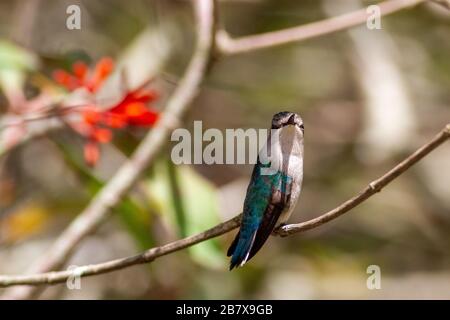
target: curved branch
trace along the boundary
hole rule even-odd
[[[367,21],[368,15],[365,8],[364,9],[316,22],[287,29],[233,39],[223,30],[217,32],[215,44],[218,53],[228,55],[243,53],[266,48],[273,47],[299,41],[305,40],[335,32],[361,24]],[[403,9],[415,6],[427,0],[389,0],[378,4],[380,8],[382,16],[394,13]],[[35,134],[31,134],[25,137],[19,143],[3,148],[0,145],[0,157],[10,151],[14,148],[25,143],[34,138],[53,130],[54,126],[42,124],[41,129]],[[431,0],[440,4],[447,4],[449,0]],[[55,128],[61,127],[61,125]]]
[[[423,158],[440,145],[444,143],[450,136],[450,124],[447,124],[431,141],[424,145],[389,171],[379,178],[369,183],[368,186],[357,195],[353,197],[334,209],[314,219],[302,223],[285,225],[278,232],[279,235],[284,236],[311,229],[321,225],[342,215],[360,204],[376,193],[381,191],[381,189],[391,182]]]
[[[51,132],[64,127],[64,123],[55,118],[51,118],[49,119],[43,119],[33,125],[30,125],[27,129],[26,133],[21,136],[19,141],[12,144],[6,144],[2,141],[2,137],[0,135],[0,158],[4,156],[14,149],[32,140],[45,136]],[[10,125],[0,124],[4,128],[3,129]]]
[[[226,233],[236,228],[240,225],[241,216],[239,215],[232,219],[218,225],[204,232],[158,247],[150,249],[138,255],[114,260],[107,262],[79,267],[71,270],[30,275],[10,276],[0,276],[0,287],[19,285],[33,285],[52,284],[64,282],[70,277],[79,276],[90,276],[105,273],[139,264],[148,263],[153,261],[158,258],[186,248]],[[348,200],[339,206],[316,218],[302,223],[286,225],[276,232],[282,236],[285,236],[315,228],[337,218],[363,202],[379,191],[443,143],[450,137],[450,124],[449,124],[429,142],[420,148],[385,174],[379,178],[370,183],[369,186],[356,196]]]
[[[158,123],[147,135],[139,145],[131,157],[121,167],[107,184],[91,201],[85,210],[81,213],[77,217],[59,237],[51,247],[30,269],[29,273],[41,273],[60,268],[67,260],[78,243],[87,235],[94,231],[107,216],[111,208],[115,206],[134,184],[145,169],[153,160],[158,152],[165,143],[169,134],[195,97],[206,72],[211,61],[214,41],[214,0],[193,0],[197,25],[197,40],[193,55],[185,73],[176,90],[168,102],[165,111]],[[29,287],[27,288],[19,288],[14,292],[9,292],[5,294],[8,298],[25,299],[31,297],[36,291]]]
[[[216,34],[217,39],[214,43],[214,4],[212,0],[193,0],[196,8],[198,26],[197,31],[198,36],[196,49],[183,79],[172,97],[169,101],[167,109],[158,125],[147,135],[133,155],[120,169],[103,190],[92,200],[90,204],[66,230],[58,239],[47,254],[42,257],[31,269],[31,273],[59,275],[61,273],[44,273],[50,270],[60,268],[68,258],[78,243],[88,234],[95,230],[107,215],[110,208],[116,205],[119,200],[132,186],[137,180],[140,174],[152,160],[162,145],[169,131],[176,123],[194,97],[201,81],[211,60],[212,47],[216,45],[219,53],[228,54],[233,54],[270,47],[307,39],[351,27],[365,22],[368,16],[366,12],[362,10],[337,17],[298,27],[234,40],[229,38],[223,31]],[[173,252],[202,241],[209,238],[202,238],[202,233],[170,244],[147,251],[149,260],[140,260],[139,256],[116,260],[108,263],[90,266],[94,271],[100,269],[102,273],[122,268],[131,265],[150,261],[160,256]],[[336,208],[323,216],[305,223],[293,225],[291,230],[288,225],[277,233],[284,235],[312,228],[313,223],[317,226],[330,220],[349,210],[371,196],[363,192],[365,199],[356,197],[351,200],[361,201],[352,205],[347,202],[343,204],[343,209]],[[426,0],[389,0],[379,4],[383,16],[418,4]],[[234,219],[209,230],[213,237],[229,231],[236,227]],[[20,298],[27,298],[33,294],[33,289],[28,287],[13,293],[7,297]],[[47,282],[41,279],[35,284]],[[9,278],[1,277],[6,283]],[[168,245],[172,249],[166,252]],[[183,240],[187,240],[180,246]]]
[[[216,37],[218,51],[225,55],[232,55],[281,45],[309,39],[353,27],[366,22],[370,14],[367,13],[366,8],[320,21],[278,31],[270,32],[233,39],[223,30],[219,31]],[[381,16],[385,16],[416,5],[427,0],[389,0],[378,4]]]
[[[450,10],[450,0],[431,0],[434,2],[439,5],[443,6],[445,8]]]

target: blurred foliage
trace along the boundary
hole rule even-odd
[[[21,207],[14,211],[8,216],[1,220],[1,236],[0,241],[6,243],[15,243],[25,239],[33,235],[44,231],[50,217],[48,210],[38,203],[26,203]]]
[[[21,91],[26,77],[25,73],[35,70],[37,66],[37,58],[30,52],[17,46],[13,43],[4,40],[0,40],[0,88],[6,95],[16,91]]]
[[[178,230],[177,234],[179,238],[198,233],[203,231],[219,223],[218,202],[216,189],[207,181],[187,166],[174,166],[170,160],[165,160],[154,165],[154,176],[148,181],[149,194],[158,206],[158,211],[164,214],[170,221],[171,225],[177,226]],[[222,269],[226,266],[226,262],[222,249],[219,245],[217,239],[213,239],[188,249],[195,261],[208,267],[212,267],[218,269]]]
[[[148,207],[143,207],[128,197],[120,202],[114,210],[114,211],[119,217],[131,235],[135,237],[137,243],[141,249],[145,249],[154,246],[155,242],[150,232],[150,223],[151,221]],[[94,197],[97,192],[106,184],[98,178],[94,176],[89,167],[86,166],[74,150],[70,150],[70,146],[67,146],[61,143],[56,143],[61,151],[64,160],[69,169],[76,174],[79,180],[80,184],[84,186],[89,192],[90,198]]]
[[[273,113],[287,109],[300,113],[305,122],[306,138],[305,178],[301,199],[290,221],[303,221],[329,210],[357,192],[435,134],[450,120],[450,13],[433,4],[426,4],[382,19],[383,30],[359,28],[364,40],[377,48],[382,82],[397,84],[410,102],[405,110],[414,122],[412,127],[406,127],[394,100],[383,116],[406,134],[406,140],[395,142],[394,149],[381,149],[361,137],[369,127],[379,133],[388,132],[388,121],[370,122],[370,89],[369,68],[360,54],[369,49],[345,31],[302,42],[225,58],[217,61],[182,125],[191,131],[194,120],[203,120],[203,128],[267,128]],[[46,291],[46,298],[289,298],[450,298],[450,186],[450,149],[447,143],[377,195],[339,219],[312,231],[283,239],[272,237],[257,256],[244,268],[229,273],[225,254],[235,232],[155,261],[150,264],[83,280],[83,290],[75,292],[58,286]],[[8,107],[7,91],[23,87],[31,78],[36,90],[43,90],[55,68],[69,68],[75,60],[94,61],[103,56],[115,57],[121,66],[127,66],[130,83],[137,84],[149,73],[155,78],[152,84],[162,94],[158,107],[163,108],[191,56],[193,37],[192,12],[188,2],[159,0],[93,1],[20,0],[0,2],[0,109],[3,113]],[[45,139],[35,140],[0,159],[0,273],[20,273],[43,252],[112,176],[145,134],[146,130],[133,128],[116,134],[113,145],[104,146],[100,163],[94,169],[84,166],[81,153],[82,142],[66,127]],[[81,265],[121,257],[204,230],[240,212],[251,169],[249,165],[206,165],[174,166],[169,160],[170,148],[164,150],[136,187],[124,198],[98,232],[86,239],[69,264]],[[319,20],[330,15],[325,3],[332,1],[257,0],[253,1],[219,1],[221,23],[232,36],[241,36],[285,28]],[[67,30],[65,8],[76,2],[82,9],[82,30]],[[366,268],[372,264],[380,265],[382,275],[382,290],[368,290]],[[375,151],[383,153],[383,159],[377,160],[369,156]],[[103,93],[109,98],[117,92],[113,86]],[[23,10],[33,2],[38,3],[33,10]],[[389,93],[379,91],[376,95],[390,98]],[[391,139],[381,138],[381,145],[387,145]],[[376,1],[361,1],[363,6]]]

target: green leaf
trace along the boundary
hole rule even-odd
[[[0,87],[6,92],[12,93],[17,92],[21,92],[25,77],[26,72],[32,71],[36,69],[38,64],[38,60],[36,56],[22,48],[19,47],[10,42],[0,40]]]
[[[24,71],[34,71],[38,64],[38,60],[36,56],[24,49],[8,41],[0,40],[0,70],[10,69]]]
[[[153,177],[149,182],[149,189],[150,193],[158,205],[159,209],[172,224],[177,226],[179,236],[183,237],[201,232],[212,227],[220,222],[219,215],[219,208],[216,188],[210,183],[196,172],[189,166],[175,166],[168,160],[155,163],[155,173]],[[211,268],[223,268],[226,263],[224,253],[217,239],[212,239],[201,243],[188,249],[189,253],[193,260],[202,265]]]
[[[149,211],[144,208],[129,197],[125,197],[113,210],[118,216],[123,224],[134,238],[141,249],[147,249],[155,246],[155,242],[150,232],[151,221]],[[77,154],[68,147],[60,143],[55,141],[66,163],[78,177],[82,184],[87,187],[87,188],[92,197],[103,187],[105,183],[95,176],[90,169],[89,169],[76,158],[79,158]]]

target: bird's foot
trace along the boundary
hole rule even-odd
[[[276,228],[274,228],[271,234],[273,236],[281,236],[282,229],[286,224],[287,223],[283,223],[279,224]]]

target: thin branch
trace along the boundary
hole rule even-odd
[[[33,112],[29,114],[17,115],[10,116],[6,115],[2,118],[13,118],[6,121],[0,121],[0,132],[11,127],[25,125],[32,122],[37,122],[43,120],[48,120],[54,118],[59,118],[64,117],[68,115],[73,111],[80,111],[91,108],[92,104],[96,104],[100,103],[103,105],[111,101],[115,103],[116,99],[96,99],[95,101],[78,104],[70,105],[56,104],[46,107],[43,111],[37,112]]]
[[[225,30],[220,30],[216,35],[216,48],[218,52],[227,55],[237,54],[276,46],[309,39],[335,32],[358,25],[367,21],[368,15],[365,8],[347,14],[304,25],[272,32],[256,35],[248,36],[236,39],[232,39]],[[415,6],[427,0],[389,0],[379,4],[381,15],[384,16],[394,13],[403,9]],[[26,137],[16,145],[18,146],[42,134],[30,134],[29,137]],[[0,157],[17,146],[12,145],[7,148],[0,149]],[[40,126],[44,129],[39,132],[45,133],[54,129],[53,125],[48,128]],[[449,0],[432,0],[438,3],[448,3]]]
[[[97,104],[104,105],[116,102],[116,99],[108,98],[99,99],[97,98],[93,101],[87,101],[83,103],[66,105],[60,102],[49,102],[42,99],[36,103],[36,100],[24,102],[28,104],[34,104],[35,109],[38,105],[40,111],[20,114],[8,113],[2,116],[0,120],[0,158],[17,147],[24,144],[33,139],[38,138],[58,129],[62,129],[67,122],[64,118],[71,116],[71,111],[81,111],[93,104]],[[21,127],[25,127],[24,133],[12,143],[3,138],[4,131],[12,127]],[[150,78],[141,85],[142,88],[148,85],[154,78]]]
[[[432,2],[434,2],[439,5],[443,6],[445,8],[450,10],[450,0],[432,0]]]
[[[197,24],[197,40],[193,55],[185,73],[173,95],[168,102],[164,113],[156,125],[143,140],[130,158],[125,162],[114,176],[102,190],[95,196],[87,207],[69,226],[60,236],[47,252],[30,268],[29,273],[41,273],[60,268],[70,256],[73,250],[82,239],[96,229],[108,214],[111,208],[115,206],[134,184],[145,169],[153,160],[158,152],[165,143],[169,134],[195,97],[211,60],[214,40],[214,2],[210,0],[193,0]],[[17,291],[4,294],[9,298],[23,299],[30,298],[35,292],[34,288],[25,288],[21,287]]]
[[[0,287],[4,287],[16,285],[30,285],[34,286],[46,284],[54,284],[64,282],[71,277],[83,277],[101,274],[129,267],[135,265],[152,262],[158,258],[186,248],[207,240],[224,234],[236,228],[240,225],[241,216],[239,215],[204,232],[158,247],[150,249],[138,255],[114,260],[98,264],[88,265],[65,271],[43,273],[39,274],[14,276],[8,276],[4,275],[0,276]],[[449,124],[430,141],[424,145],[381,177],[371,182],[368,187],[356,196],[350,199],[334,209],[314,219],[302,223],[286,225],[277,232],[282,236],[286,236],[312,229],[320,226],[332,220],[337,218],[363,202],[379,191],[439,146],[443,144],[450,136],[450,124]]]
[[[220,32],[215,35],[220,38],[214,43],[214,25],[213,4],[212,0],[193,0],[196,8],[198,22],[198,36],[196,49],[183,79],[168,104],[167,110],[158,125],[145,138],[130,159],[119,170],[104,189],[92,200],[90,204],[66,230],[58,239],[49,252],[40,259],[31,269],[31,273],[44,273],[50,270],[60,268],[68,258],[78,243],[87,235],[97,228],[109,211],[132,186],[137,180],[140,174],[152,160],[164,142],[170,130],[176,123],[194,97],[200,83],[211,60],[211,50],[215,43],[218,48],[218,52],[226,54],[240,53],[307,39],[337,31],[365,22],[368,16],[366,12],[361,10],[338,17],[299,27],[234,40],[229,38],[224,32]],[[383,16],[418,4],[426,0],[390,0],[379,4]],[[153,249],[155,253],[169,246],[173,246],[169,253],[202,241],[201,234],[199,238],[187,238],[188,242],[181,245],[177,242]],[[31,296],[35,291],[29,288],[20,288],[24,290],[13,293],[6,297],[20,298],[26,298]],[[230,221],[221,225],[221,233],[215,234],[216,228],[210,230],[214,237],[235,228]],[[106,265],[106,272],[120,268],[120,263],[116,260],[112,270]],[[135,256],[131,261],[127,266],[138,263],[143,263]],[[149,252],[146,259],[155,259]]]
[[[14,143],[10,144],[0,141],[0,158],[4,156],[9,152],[14,149],[26,143],[31,140],[39,138],[46,135],[55,130],[63,128],[63,123],[57,118],[48,118],[46,119],[42,119],[32,124],[28,124],[26,131],[22,136],[21,134],[20,140]],[[1,124],[0,126],[5,129],[13,125],[6,124],[8,125]],[[15,125],[19,125],[18,123]]]
[[[309,39],[335,32],[361,24],[367,21],[368,15],[365,8],[354,12],[312,23],[300,26],[262,34],[233,39],[223,30],[216,33],[216,46],[217,52],[226,55],[237,54],[276,46]],[[427,0],[389,0],[379,4],[382,17],[419,4]],[[50,125],[46,129],[43,122],[38,134],[31,134],[23,139],[16,145],[12,145],[2,149],[0,145],[0,157],[14,148],[30,140],[35,137],[39,137],[43,133],[52,131],[55,127]],[[449,0],[432,0],[435,2],[441,4],[447,3]]]
[[[359,10],[320,21],[278,31],[269,32],[261,34],[241,37],[242,38],[233,39],[223,30],[218,31],[216,38],[217,44],[217,50],[224,55],[232,55],[286,44],[309,39],[350,28],[366,22],[370,14],[364,9]],[[381,16],[385,16],[417,5],[427,0],[389,0],[378,4]]]
[[[368,186],[357,195],[343,203],[334,209],[318,217],[307,222],[295,224],[286,225],[278,232],[280,236],[285,236],[302,231],[312,229],[338,217],[352,209],[360,204],[376,193],[381,191],[381,189],[391,182],[427,155],[436,148],[445,142],[450,136],[450,124],[447,124],[445,128],[434,137],[431,141],[424,145],[389,171],[379,178],[368,184]]]

